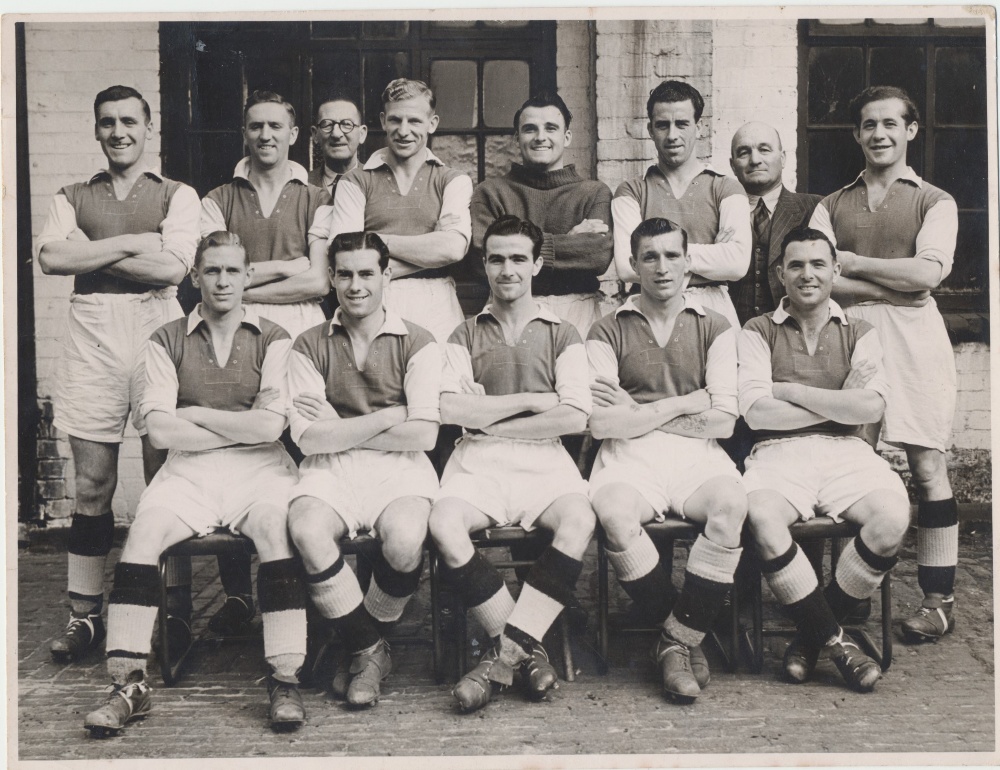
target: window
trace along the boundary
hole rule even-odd
[[[921,177],[955,196],[959,209],[959,230],[954,269],[937,293],[937,302],[945,312],[984,312],[988,310],[987,107],[985,29],[967,20],[944,19],[803,20],[800,24],[799,150],[798,155],[800,189],[825,195],[852,181],[864,166],[863,154],[854,139],[848,109],[851,98],[869,85],[892,85],[904,88],[916,102],[921,115],[919,136],[909,146],[908,162]]]

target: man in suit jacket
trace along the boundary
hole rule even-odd
[[[740,323],[744,324],[755,316],[775,310],[785,292],[777,276],[782,242],[787,233],[810,218],[821,196],[788,191],[782,183],[785,156],[780,137],[774,127],[758,122],[750,122],[738,129],[732,140],[730,166],[749,197],[753,235],[753,246],[750,269],[744,277],[729,285]]]
[[[311,140],[323,157],[323,164],[315,168],[309,173],[308,180],[309,185],[324,187],[333,198],[340,178],[358,165],[358,150],[367,138],[367,127],[364,123],[356,98],[345,93],[333,92],[317,106],[314,124],[311,128]]]

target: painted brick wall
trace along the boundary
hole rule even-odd
[[[97,91],[119,83],[137,88],[150,104],[156,131],[145,152],[155,165],[160,152],[159,48],[157,23],[71,24],[29,22],[25,30],[30,146],[30,172],[33,237],[41,230],[53,196],[63,185],[87,179],[106,163],[94,136],[92,103]],[[61,523],[68,522],[75,491],[68,441],[64,434],[56,435],[51,426],[51,399],[53,383],[73,278],[42,275],[36,263],[34,281],[38,383],[38,396],[44,417],[39,442],[39,497],[42,517]],[[140,443],[131,426],[121,453],[119,485],[113,507],[119,522],[132,513],[143,486]]]
[[[991,397],[990,350],[988,345],[981,343],[961,343],[955,347],[956,368],[958,375],[958,393],[955,418],[953,425],[953,441],[956,448],[965,449],[991,449]]]
[[[593,66],[590,51],[590,35],[586,21],[569,20],[557,22],[557,50],[556,55],[558,91],[573,115],[571,127],[572,141],[565,153],[566,164],[574,164],[581,176],[590,177],[594,162],[594,138],[592,129],[595,119],[595,102],[593,90]]]

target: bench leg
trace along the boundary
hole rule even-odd
[[[565,671],[565,677],[566,681],[571,682],[575,681],[575,671],[572,653],[569,624],[565,612],[561,612],[559,616],[560,631],[562,640],[562,648]]]
[[[605,536],[602,530],[599,530],[597,551],[598,559],[598,651],[599,657],[598,666],[599,672],[603,675],[608,673],[609,667],[608,615],[609,609],[609,586],[608,559],[605,547]]]
[[[433,670],[436,683],[440,684],[444,680],[441,629],[440,585],[439,581],[438,558],[435,551],[431,550],[429,556],[430,599],[431,607],[432,635],[432,650]]]

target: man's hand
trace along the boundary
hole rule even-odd
[[[610,231],[607,224],[601,220],[597,219],[585,219],[577,225],[572,228],[567,234],[571,235],[592,233],[599,234],[606,234]]]
[[[545,412],[555,408],[560,402],[558,394],[550,392],[548,393],[542,393],[532,394],[533,400],[531,411],[536,414]]]
[[[692,392],[683,397],[686,401],[687,405],[687,414],[697,414],[711,409],[712,405],[711,397],[707,390],[703,388]]]
[[[264,409],[276,400],[280,396],[280,392],[277,388],[269,386],[259,391],[255,398],[250,410],[260,409]]]
[[[484,396],[486,394],[484,386],[468,377],[464,376],[460,378],[461,394]]]
[[[714,240],[714,244],[720,244],[727,243],[731,240],[735,233],[735,229],[732,227],[726,227],[719,231]]]
[[[310,268],[311,264],[310,260],[308,256],[304,256],[293,259],[284,261],[285,273],[285,277],[291,277],[306,271]]]
[[[863,360],[854,365],[850,371],[842,386],[841,390],[852,389],[864,389],[869,381],[874,377],[877,372],[877,367],[873,363]]]
[[[155,232],[130,235],[129,248],[133,255],[144,254],[153,254],[161,252],[163,247],[162,239],[159,233]]]
[[[293,405],[301,416],[311,421],[315,421],[325,419],[334,419],[339,417],[334,409],[326,399],[324,395],[308,392],[304,392],[293,399]]]
[[[591,385],[591,391],[595,406],[608,407],[619,405],[631,406],[636,404],[632,396],[615,381],[599,374],[596,379]]]
[[[70,241],[89,242],[89,238],[80,228],[76,228],[67,235],[66,240]]]
[[[893,292],[890,296],[890,303],[895,306],[920,308],[927,305],[931,297],[931,292],[927,290],[910,292]]]
[[[175,416],[178,418],[185,420],[194,424],[198,424],[197,417],[198,411],[203,407],[193,406],[176,409]]]
[[[855,270],[857,263],[857,255],[850,252],[842,252],[838,251],[837,254],[838,261],[841,266],[841,275],[849,278],[854,276]]]
[[[796,398],[797,389],[800,387],[800,383],[788,382],[775,382],[772,386],[772,396],[773,398],[791,403],[797,403]]]

